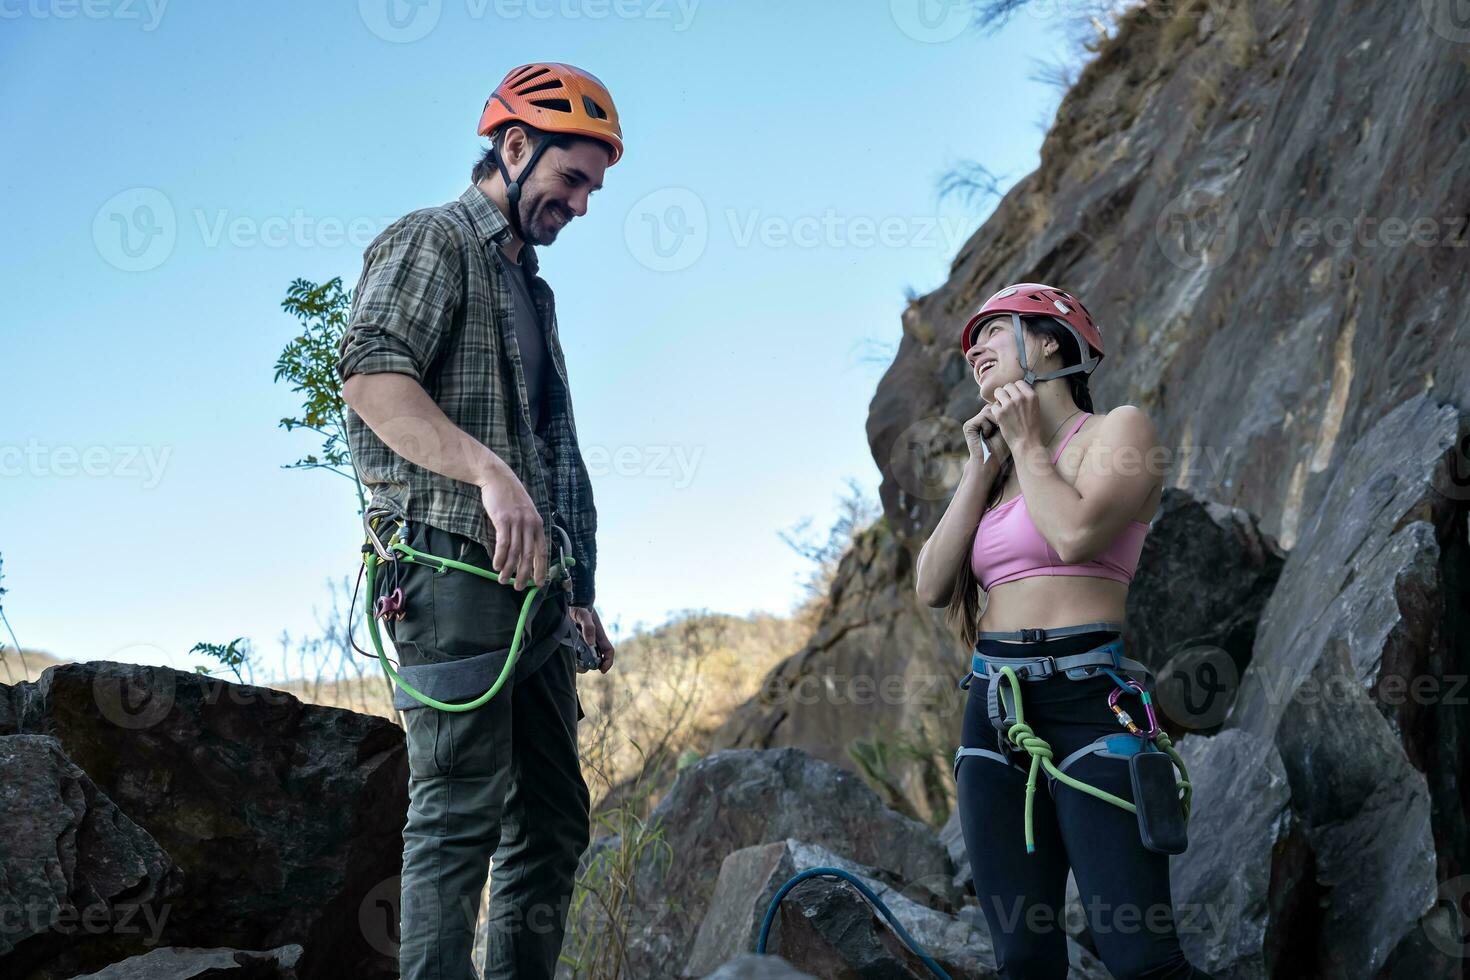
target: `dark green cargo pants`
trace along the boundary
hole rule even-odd
[[[589,793],[578,762],[576,727],[583,715],[576,691],[574,653],[569,645],[555,645],[538,658],[519,658],[514,673],[489,702],[471,711],[450,713],[427,707],[405,710],[410,778],[400,897],[400,972],[404,980],[469,980],[476,920],[488,870],[491,881],[484,980],[551,978],[561,949],[577,864],[589,841]],[[451,662],[509,647],[526,592],[459,570],[437,573],[421,565],[402,565],[398,583],[405,597],[405,619],[387,624],[402,665]],[[419,550],[489,568],[491,559],[480,544],[459,535],[421,524],[409,524],[408,544]],[[527,621],[526,646],[565,624],[566,592],[543,588]],[[492,659],[477,695],[495,682],[505,657]],[[388,575],[379,574],[379,595],[392,586]],[[464,702],[474,696],[441,699]]]

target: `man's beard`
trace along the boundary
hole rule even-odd
[[[527,202],[523,202],[523,229],[526,242],[534,246],[543,246],[551,244],[565,225],[552,226],[550,217],[540,198]]]

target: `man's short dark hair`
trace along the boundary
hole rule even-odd
[[[512,127],[521,128],[526,134],[530,145],[533,149],[540,144],[541,140],[553,135],[516,119],[501,126],[491,135],[491,144],[483,152],[472,168],[471,181],[475,184],[499,172],[496,162],[496,154],[503,141],[505,133]],[[611,151],[607,144],[600,140],[573,134],[558,133],[554,135],[559,145],[568,145],[581,141],[590,142],[604,149],[611,155]]]

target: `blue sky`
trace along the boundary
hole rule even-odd
[[[871,355],[896,345],[905,289],[932,290],[987,211],[936,199],[938,177],[960,159],[978,159],[1011,184],[1033,168],[1055,92],[1030,79],[1034,57],[1063,57],[1066,43],[1047,3],[993,35],[964,30],[964,6],[939,0],[797,3],[769,0],[371,0],[324,4],[0,0],[0,202],[9,225],[0,320],[0,498],[7,615],[24,645],[69,657],[193,665],[192,643],[248,635],[269,662],[281,632],[310,633],[330,580],[355,573],[360,535],[350,483],[328,473],[279,469],[315,447],[312,436],[275,427],[299,403],[271,378],[274,360],[297,326],[278,306],[293,277],[356,283],[367,242],[394,217],[457,197],[483,141],[474,132],[485,97],[510,66],[534,60],[564,60],[594,71],[614,93],[628,148],[589,210],[541,254],[543,273],[556,292],[578,423],[600,510],[598,606],[606,624],[657,623],[679,609],[789,612],[805,565],[776,535],[806,516],[825,529],[850,476],[874,495],[879,477],[863,435],[868,405],[884,366]]]

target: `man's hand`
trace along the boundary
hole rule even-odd
[[[584,639],[597,653],[600,661],[599,671],[604,674],[611,668],[614,658],[614,648],[608,637],[594,608],[573,607],[568,611],[581,632]]]
[[[542,586],[547,578],[547,562],[544,523],[531,498],[514,472],[502,464],[494,468],[479,484],[482,504],[495,530],[495,550],[492,560],[492,569],[514,579],[514,586],[519,592],[531,584]]]

